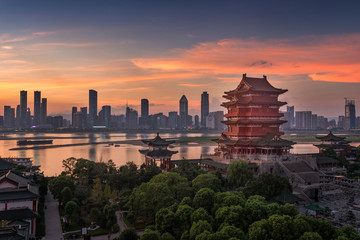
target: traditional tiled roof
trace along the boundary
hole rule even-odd
[[[36,212],[33,211],[28,208],[15,208],[17,209],[13,209],[2,211],[0,211],[0,219],[3,220],[18,220],[31,219],[35,218],[39,216]]]
[[[328,135],[320,137],[321,136],[316,136],[316,138],[321,140],[322,141],[341,141],[345,139],[346,137],[335,136],[332,132],[331,130]]]
[[[178,151],[162,150],[152,150],[147,149],[143,150],[139,150],[140,153],[150,157],[155,157],[168,156],[172,156],[174,154],[178,153]]]
[[[27,189],[18,189],[14,190],[0,191],[0,201],[18,200],[23,199],[31,199],[39,197],[39,195],[32,192]]]
[[[0,228],[0,240],[25,240],[25,237],[17,233],[17,229],[13,227],[7,227],[3,228]]]
[[[0,159],[0,172],[7,171],[12,169],[16,167],[16,164],[9,162],[1,158]]]
[[[295,142],[283,139],[282,139],[274,133],[269,133],[259,141],[255,144],[258,146],[269,146],[273,147],[282,146],[290,146],[290,147],[295,144]]]
[[[197,165],[197,163],[209,165],[217,168],[224,169],[228,169],[226,168],[230,165],[214,161],[210,159],[188,159],[186,160],[172,160],[171,162],[173,165],[178,164],[182,161],[186,161],[193,164],[196,163]],[[256,168],[259,166],[255,163],[248,163],[248,168]]]
[[[173,141],[167,141],[167,140],[160,137],[158,132],[157,135],[154,139],[148,140],[142,140],[143,143],[144,141],[144,143],[149,145],[150,146],[166,146],[174,143],[175,141],[171,140]]]
[[[7,173],[1,176],[0,177],[0,181],[4,179],[9,179],[9,180],[18,184],[18,187],[26,187],[30,182],[31,184],[31,180],[29,179],[16,174],[14,172],[10,171],[7,172]]]
[[[287,90],[276,88],[271,85],[267,80],[266,76],[262,77],[264,78],[259,78],[247,77],[246,74],[243,74],[243,77],[240,83],[236,89],[228,92],[225,92],[225,94],[231,94],[239,92],[245,92],[250,90],[257,91],[272,92],[280,94],[286,92]]]
[[[304,207],[307,209],[309,209],[315,211],[322,211],[325,209],[323,208],[322,208],[315,204],[311,204]]]

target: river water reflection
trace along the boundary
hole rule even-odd
[[[127,144],[120,144],[120,147],[108,146],[108,144],[75,146],[67,147],[32,150],[21,150],[11,151],[8,149],[17,147],[16,140],[0,140],[0,157],[30,157],[35,165],[39,165],[46,176],[51,176],[60,174],[62,170],[62,160],[71,157],[88,159],[94,161],[107,161],[111,158],[118,167],[129,161],[134,161],[139,167],[144,161],[144,157],[137,151],[146,147],[146,145],[142,146]],[[28,133],[26,134],[6,134],[7,137],[18,138],[44,137],[49,139],[53,139],[53,145],[96,142],[129,140],[148,139],[154,138],[156,134],[103,133],[80,133],[58,134],[36,133]],[[216,145],[204,144],[194,144],[185,145],[175,144],[171,150],[175,150],[179,152],[173,156],[172,159],[193,159],[200,158],[200,154],[206,154],[213,153]],[[195,137],[206,136],[218,136],[218,134],[190,133],[165,133],[161,135],[164,138]],[[292,153],[316,153],[318,149],[311,144],[296,144],[292,150]]]

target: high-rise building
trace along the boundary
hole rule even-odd
[[[178,128],[178,121],[179,117],[177,112],[175,111],[171,112],[169,112],[168,122],[168,126],[169,128],[174,129]]]
[[[201,127],[205,127],[206,125],[206,118],[209,113],[209,96],[207,92],[203,92],[201,95]]]
[[[102,110],[102,124],[108,128],[109,127],[110,127],[111,110],[111,106],[107,105],[105,105],[104,107],[103,105],[101,112]]]
[[[141,117],[145,117],[149,116],[149,103],[148,99],[141,99]]]
[[[8,128],[13,126],[12,125],[13,122],[11,118],[11,106],[4,106],[4,127]]]
[[[41,92],[39,91],[34,91],[34,116],[33,125],[37,125],[36,126],[40,124],[40,118],[41,112],[40,114],[41,104]]]
[[[40,123],[43,124],[47,124],[47,98],[42,98],[40,113]]]
[[[345,98],[345,116],[344,129],[348,130],[351,129],[355,129],[356,127],[356,123],[355,106],[355,101],[353,100],[349,100]]]
[[[282,130],[286,129],[290,129],[291,127],[291,114],[293,114],[289,111],[283,112],[284,116],[281,118],[279,119],[286,121],[285,123],[280,126],[281,131]]]
[[[294,106],[287,106],[287,113],[288,111],[290,116],[290,120],[289,122],[290,128],[295,126],[295,117]]]
[[[194,126],[195,128],[199,128],[199,116],[197,115],[195,115],[194,120]]]
[[[138,127],[138,112],[135,110],[129,107],[127,107],[126,110],[126,128],[129,129],[137,129]]]
[[[17,105],[16,110],[16,115],[15,126],[18,128],[22,126],[20,126],[21,124],[21,109],[20,105]]]
[[[296,113],[295,111],[296,129],[299,129],[308,130],[312,128],[312,112],[310,111],[297,111]]]
[[[97,91],[93,90],[89,90],[89,127],[92,127],[96,125],[97,121]]]
[[[224,130],[225,126],[222,122],[223,122],[224,118],[224,112],[222,111],[215,111],[217,112],[213,112],[209,113],[206,119],[206,128],[213,129]]]
[[[24,128],[28,127],[27,118],[27,91],[23,91],[23,89],[20,93],[20,127]]]
[[[87,111],[87,107],[82,107],[80,108],[81,116],[81,128],[83,129],[87,128],[88,124]]]
[[[76,126],[76,120],[75,115],[77,112],[77,107],[72,107],[72,119],[71,126],[75,128]]]
[[[183,95],[180,100],[179,103],[180,121],[179,128],[182,129],[187,128],[189,124],[188,121],[188,101],[185,95]]]
[[[338,117],[338,122],[337,127],[341,129],[343,129],[345,125],[345,116],[342,115]]]

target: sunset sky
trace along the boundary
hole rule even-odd
[[[200,114],[200,94],[206,90],[210,96],[211,110],[225,110],[219,106],[223,92],[234,89],[238,84],[243,73],[257,77],[267,75],[270,82],[276,87],[288,89],[281,99],[295,106],[295,110],[311,110],[319,115],[333,117],[344,114],[344,97],[356,100],[356,113],[360,116],[360,1],[212,1],[208,0],[178,1],[123,0],[103,1],[82,0],[40,1],[0,0],[0,115],[4,105],[16,106],[20,99],[20,90],[28,90],[28,104],[33,112],[33,90],[40,90],[43,97],[48,98],[48,114],[65,114],[70,112],[72,106],[88,106],[88,89],[98,90],[98,109],[103,105],[111,105],[115,114],[124,113],[124,107],[127,103],[139,110],[140,98],[148,98],[150,102],[150,113],[177,111],[180,97],[185,94],[189,101],[190,114]]]

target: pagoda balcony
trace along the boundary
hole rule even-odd
[[[240,109],[236,108],[238,109],[230,109],[228,113],[223,116],[226,117],[270,117],[279,117],[279,118],[284,116],[284,114],[279,112],[279,110],[275,108],[274,109],[262,108],[244,109]]]

